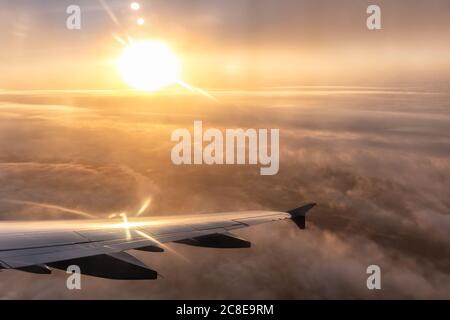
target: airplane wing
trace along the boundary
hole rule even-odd
[[[166,248],[165,243],[173,242],[194,246],[214,248],[248,248],[252,243],[231,234],[232,230],[248,227],[259,224],[288,219],[293,220],[300,229],[305,229],[305,219],[307,212],[316,205],[309,204],[287,212],[255,211],[237,212],[192,216],[188,217],[127,219],[124,215],[123,220],[90,220],[31,222],[0,222],[0,269],[12,269],[41,274],[50,274],[52,268],[65,270],[72,265],[78,266],[83,274],[112,279],[140,280],[157,278],[158,273],[125,251],[133,249],[150,252],[163,252]]]

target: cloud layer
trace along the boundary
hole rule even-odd
[[[39,276],[13,271],[0,272],[1,298],[330,298],[450,298],[449,192],[450,178],[450,114],[447,94],[411,92],[369,92],[361,90],[331,90],[324,94],[317,91],[291,88],[289,93],[279,90],[264,94],[236,93],[223,94],[218,105],[194,97],[32,97],[25,96],[5,97],[0,106],[0,198],[52,203],[102,216],[113,212],[138,210],[144,198],[151,195],[153,202],[147,214],[180,214],[255,209],[287,210],[309,201],[319,202],[310,218],[307,232],[299,232],[292,223],[283,223],[260,226],[238,233],[254,242],[249,250],[214,250],[171,245],[181,254],[189,259],[191,264],[169,253],[159,254],[135,253],[138,257],[163,274],[165,278],[151,282],[120,282],[84,277],[81,292],[68,291],[65,286],[65,274],[57,271],[51,276]],[[170,134],[173,129],[183,127],[192,128],[193,120],[202,120],[205,127],[281,128],[281,172],[275,177],[260,177],[258,167],[175,167],[170,160]],[[0,218],[30,220],[38,219],[74,218],[55,211],[0,201]],[[366,289],[366,267],[377,263],[382,269],[382,291],[372,292]]]

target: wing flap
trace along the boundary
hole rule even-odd
[[[251,243],[248,241],[238,237],[229,233],[216,233],[214,234],[210,234],[192,238],[176,241],[179,243],[194,246],[210,248],[230,249],[231,248],[247,248],[251,247]]]
[[[122,280],[152,280],[157,278],[158,273],[148,267],[138,259],[124,252],[115,253],[105,254],[88,257],[84,257],[61,261],[50,263],[49,265],[54,268],[65,270],[71,265],[75,265],[79,267],[82,274],[109,279]]]

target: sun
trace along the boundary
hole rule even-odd
[[[148,40],[144,41],[136,41],[127,46],[117,61],[117,67],[125,83],[131,87],[138,90],[152,92],[160,90],[170,85],[180,82],[180,63],[178,58],[166,44],[159,41]]]

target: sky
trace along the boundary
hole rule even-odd
[[[128,1],[105,0],[120,24],[114,23],[98,1],[0,0],[0,220],[7,221],[74,219],[72,214],[1,200],[10,199],[60,205],[102,217],[112,212],[137,211],[145,198],[153,198],[144,216],[176,215],[245,210],[289,210],[309,201],[319,203],[309,217],[307,230],[299,231],[293,223],[283,222],[237,231],[237,235],[252,241],[252,249],[222,251],[171,244],[188,262],[171,253],[131,252],[165,277],[156,281],[130,282],[83,277],[81,291],[66,290],[66,274],[57,270],[50,276],[34,275],[12,270],[0,271],[0,299],[48,299],[162,299],[166,298],[245,299],[347,299],[450,298],[450,193],[450,118],[449,1],[376,1],[382,9],[382,31],[367,31],[365,10],[372,1],[243,0],[239,1],[199,0],[165,0],[143,1],[140,13],[131,12]],[[192,128],[194,120],[202,120],[205,128],[280,128],[280,170],[277,175],[260,177],[258,166],[174,166],[170,159],[172,131],[181,128]],[[113,64],[125,47],[116,39],[128,36],[138,39],[159,39],[169,44],[181,61],[183,81],[208,91],[214,99],[181,88],[154,93],[130,91]],[[65,7],[76,2],[82,7],[82,30],[70,31],[65,28]],[[366,290],[366,267],[374,263],[382,268],[382,291]],[[134,23],[139,14],[147,19],[143,27]]]
[[[370,31],[366,28],[366,7],[373,2],[354,0],[333,1],[261,0],[223,1],[219,0],[171,1],[154,0],[143,1],[139,14],[129,9],[129,0],[104,0],[118,22],[112,20],[99,1],[18,0],[13,2],[2,0],[0,18],[2,49],[0,55],[0,87],[4,89],[124,89],[113,62],[124,47],[115,40],[113,35],[141,39],[161,39],[172,46],[183,62],[183,77],[188,82],[205,88],[235,88],[273,85],[448,85],[449,51],[448,35],[450,31],[450,4],[446,0],[377,1],[382,13],[382,30]],[[72,4],[78,4],[82,10],[82,30],[70,31],[65,28],[66,8]],[[135,20],[140,15],[147,21],[143,27],[136,26]]]

